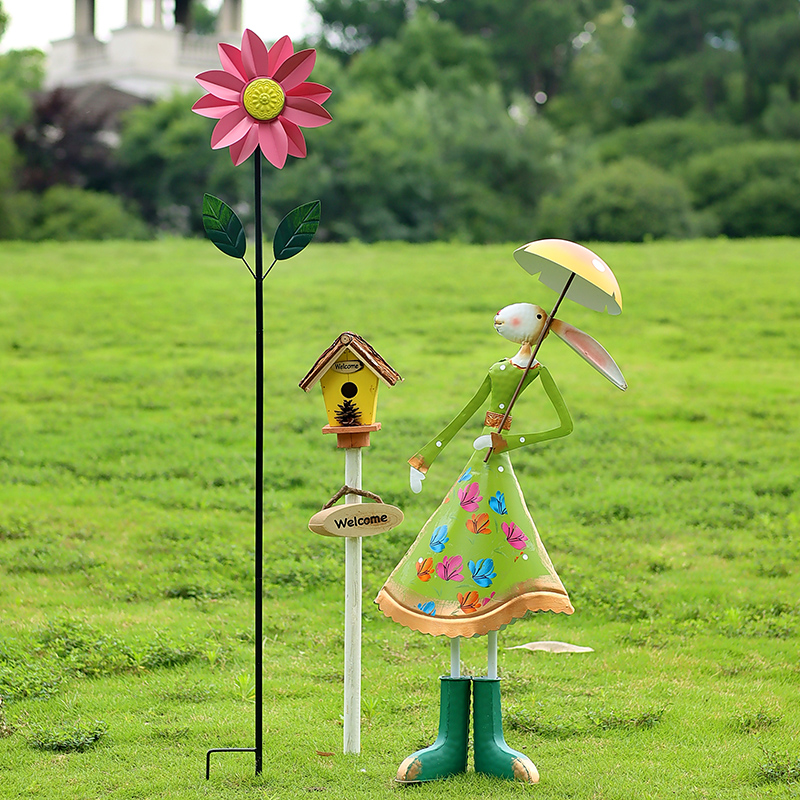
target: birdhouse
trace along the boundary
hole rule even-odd
[[[376,419],[378,388],[381,382],[393,387],[402,378],[377,352],[366,340],[352,332],[343,332],[320,357],[299,385],[307,393],[319,380],[321,387],[329,424],[323,428],[323,433],[338,433],[338,447],[357,447],[369,445],[369,432],[381,428]]]

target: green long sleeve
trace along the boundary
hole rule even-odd
[[[408,461],[411,465],[425,474],[438,455],[447,445],[456,434],[481,406],[489,395],[491,388],[491,379],[488,374],[476,393],[453,420],[433,439],[429,442]]]
[[[540,442],[562,437],[570,434],[573,429],[573,423],[570,413],[562,396],[554,380],[545,366],[539,365],[536,369],[546,393],[558,415],[560,425],[547,430],[538,432],[521,434],[520,435],[504,433],[503,437],[506,441],[508,451]]]

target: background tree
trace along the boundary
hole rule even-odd
[[[202,233],[202,219],[198,209],[203,195],[198,193],[198,186],[215,195],[236,198],[248,197],[246,186],[249,178],[240,170],[236,170],[225,153],[215,152],[208,147],[209,126],[206,120],[187,112],[196,98],[194,94],[177,94],[153,104],[132,109],[126,117],[117,156],[120,168],[120,180],[125,192],[137,205],[144,218],[151,224],[174,233]],[[240,208],[244,217],[248,217],[248,210]]]
[[[417,4],[414,0],[311,0],[312,7],[320,15],[323,25],[323,37],[320,44],[335,52],[346,55],[361,51],[386,39],[395,37],[406,20],[412,16]]]
[[[444,21],[452,22],[463,33],[481,38],[486,42],[503,86],[509,95],[520,90],[532,96],[542,91],[549,96],[558,92],[572,57],[572,40],[599,11],[611,5],[611,0],[419,0],[415,3],[405,0],[312,0],[312,5],[322,18],[324,42],[343,54],[351,54],[391,38],[396,38],[406,21],[414,16],[414,10],[426,8]]]

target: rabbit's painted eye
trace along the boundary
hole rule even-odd
[[[537,314],[537,319],[542,319],[542,315],[541,314]]]

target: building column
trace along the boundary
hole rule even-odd
[[[219,13],[217,21],[217,33],[228,33],[233,32],[238,33],[242,33],[242,0],[223,0]]]
[[[142,26],[142,0],[127,0],[127,26]]]
[[[95,0],[75,0],[75,37],[94,37],[95,31]]]
[[[153,28],[163,28],[163,17],[162,0],[154,0],[154,15]]]
[[[181,26],[186,31],[190,31],[192,27],[191,0],[175,0],[175,9],[174,13],[176,26]]]

